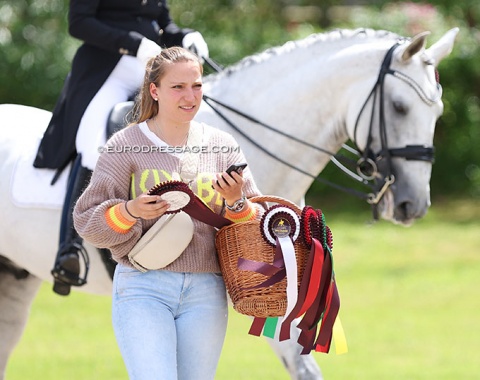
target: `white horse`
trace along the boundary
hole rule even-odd
[[[426,48],[426,33],[407,40],[388,31],[361,30],[333,31],[286,44],[247,58],[220,73],[206,77],[204,89],[207,97],[198,118],[233,134],[242,146],[261,191],[265,194],[277,195],[299,203],[315,178],[346,141],[351,140],[358,151],[358,174],[351,175],[362,182],[372,179],[373,186],[364,199],[377,206],[380,217],[397,223],[410,224],[425,214],[430,204],[429,187],[433,150],[433,139],[436,120],[442,113],[441,91],[435,77],[435,70],[441,60],[451,52],[458,29],[452,29],[430,48]],[[5,370],[8,358],[20,338],[27,322],[30,306],[42,282],[52,280],[50,271],[54,262],[59,236],[61,207],[65,193],[66,172],[54,186],[49,185],[54,171],[33,168],[31,163],[50,116],[49,112],[21,105],[1,105],[0,110],[0,283],[0,380]],[[320,379],[322,373],[310,355],[298,355],[299,347],[293,339],[280,343],[268,340],[294,379]],[[88,283],[77,290],[98,294],[111,294],[111,280],[96,250],[87,245],[90,261]],[[255,123],[244,115],[261,121]],[[274,127],[281,133],[273,131],[267,127]]]

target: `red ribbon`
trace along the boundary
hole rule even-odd
[[[321,271],[316,268],[322,268],[323,262],[323,248],[318,240],[313,239],[311,249],[307,261],[300,287],[297,302],[290,314],[284,320],[281,327],[279,338],[280,342],[290,338],[290,326],[294,319],[304,314],[312,305],[319,291],[321,275]]]
[[[301,321],[297,326],[301,331],[298,341],[298,343],[304,347],[301,354],[308,354],[313,348],[318,351],[327,353],[329,351],[330,343],[333,332],[333,325],[339,309],[340,304],[338,293],[335,282],[332,267],[331,252],[328,250],[325,255],[324,266],[323,264],[319,290],[311,308],[308,309]],[[317,332],[317,326],[322,319],[322,324],[318,339],[315,340]]]

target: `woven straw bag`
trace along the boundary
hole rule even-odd
[[[261,273],[238,269],[238,259],[242,258],[263,263],[273,264],[275,252],[275,248],[264,240],[261,231],[260,221],[254,220],[229,225],[220,229],[216,236],[216,246],[223,275],[227,290],[232,301],[234,309],[241,314],[261,318],[285,316],[287,304],[287,281],[285,277],[279,282],[267,287],[253,288],[265,281],[267,277]],[[298,287],[301,281],[310,250],[300,236],[294,243],[295,254],[297,262],[298,276]],[[272,202],[289,207],[300,217],[301,209],[295,204],[283,198],[275,196],[261,196],[248,199],[256,203]]]

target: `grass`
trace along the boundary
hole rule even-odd
[[[330,201],[323,209],[334,236],[334,253],[337,281],[342,303],[341,316],[349,347],[349,354],[314,354],[326,380],[363,379],[437,379],[476,379],[480,370],[480,363],[478,359],[480,320],[477,315],[480,308],[479,286],[480,270],[480,202],[471,200],[434,203],[427,216],[408,229],[385,222],[369,223],[370,216],[367,210],[358,208],[352,212]],[[115,341],[110,322],[110,298],[76,293],[64,298],[55,295],[46,283],[33,304],[30,320],[22,340],[12,356],[7,371],[7,380],[21,380],[39,378],[43,380],[82,379],[122,380],[127,378]],[[285,380],[289,377],[265,340],[247,334],[250,320],[231,310],[227,337],[216,379],[240,380],[253,379]]]

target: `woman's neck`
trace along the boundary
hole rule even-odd
[[[163,122],[156,117],[150,119],[147,124],[152,132],[158,136],[162,140],[170,146],[182,146],[186,145],[188,138],[190,127],[190,123],[174,125]]]

